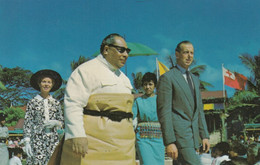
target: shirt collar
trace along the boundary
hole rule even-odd
[[[189,71],[189,68],[188,69],[188,70],[187,70],[179,65],[177,63],[177,67],[181,72],[182,74],[186,74],[186,71]]]
[[[104,58],[102,54],[99,54],[97,57],[97,59],[107,66],[109,69],[117,75],[119,76],[120,74],[120,70],[116,68],[112,65]]]
[[[39,94],[35,96],[35,99],[38,99],[40,101],[45,99],[40,95]],[[49,95],[51,96],[47,99],[53,99],[52,95]]]

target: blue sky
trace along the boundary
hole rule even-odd
[[[242,65],[238,56],[244,53],[248,53],[252,55],[257,55],[260,50],[260,16],[259,12],[260,0],[254,0],[247,1],[243,0],[147,0],[30,0],[0,0],[0,64],[4,67],[12,68],[18,66],[35,72],[41,69],[47,68],[56,70],[62,75],[63,79],[68,79],[71,72],[70,67],[70,62],[78,59],[80,55],[87,57],[90,56],[98,50],[102,40],[106,35],[116,32],[126,37],[126,41],[142,43],[150,47],[160,54],[156,56],[149,56],[129,57],[127,64],[127,74],[131,80],[131,73],[154,71],[156,67],[155,62],[156,57],[162,62],[169,65],[165,60],[166,56],[174,54],[174,50],[177,44],[183,40],[189,40],[194,44],[195,50],[195,58],[198,65],[202,64],[208,66],[206,72],[202,74],[201,79],[213,84],[215,88],[209,88],[209,90],[222,90],[222,73],[221,66],[223,63],[226,68],[243,74],[248,77],[251,73]],[[235,90],[226,86],[229,97],[233,94]]]

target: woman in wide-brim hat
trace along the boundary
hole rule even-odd
[[[30,82],[31,86],[37,90],[41,92],[28,102],[26,110],[24,128],[24,138],[26,143],[25,148],[27,155],[27,164],[31,165],[39,164],[46,165],[59,142],[59,135],[57,130],[62,128],[64,122],[63,115],[59,101],[53,98],[50,93],[55,91],[59,89],[62,84],[62,79],[59,73],[55,71],[46,69],[45,70],[41,70],[32,75]]]
[[[6,115],[2,113],[0,113],[0,155],[1,165],[8,165],[9,159],[9,154],[6,143],[7,139],[9,136],[8,129],[5,125],[5,121]]]

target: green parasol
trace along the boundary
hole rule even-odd
[[[127,42],[127,45],[131,50],[130,54],[129,52],[129,57],[138,56],[145,56],[154,55],[158,55],[158,53],[149,47],[140,43],[137,43]],[[96,57],[96,56],[100,54],[100,51],[99,50],[95,52],[92,56]],[[125,65],[125,73],[127,76],[127,62]]]
[[[149,47],[140,43],[137,43],[127,42],[128,49],[129,47],[131,50],[130,54],[129,52],[129,57],[134,56],[145,56],[154,55],[158,55],[158,53]],[[98,55],[99,53],[100,55],[100,51],[99,50],[95,52],[92,56],[94,56],[94,57]]]

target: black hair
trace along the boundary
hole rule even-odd
[[[150,82],[152,80],[154,83],[156,87],[157,83],[157,79],[155,74],[150,72],[146,72],[148,73],[145,73],[142,79],[142,84],[143,86],[144,82]]]
[[[181,42],[177,45],[177,46],[175,50],[175,51],[180,52],[181,50],[181,45],[184,44],[192,44],[190,41],[186,40]]]
[[[44,78],[50,78],[52,81],[53,86],[55,83],[55,79],[51,76],[45,75],[47,76],[42,75],[38,77],[37,83],[40,84]]]
[[[117,33],[113,33],[111,34],[110,34],[104,38],[100,47],[100,53],[103,54],[104,49],[105,45],[114,44],[115,42],[115,37],[120,37],[124,39],[125,38],[121,36],[121,35]]]
[[[230,150],[230,146],[229,143],[225,142],[220,142],[216,144],[215,149],[219,151],[221,151],[221,156],[225,155],[229,155],[228,154]]]
[[[21,148],[14,148],[13,152],[15,153],[13,154],[17,156],[19,154],[23,154],[23,149]]]
[[[225,161],[222,161],[220,165],[236,165],[231,161],[223,160]]]

